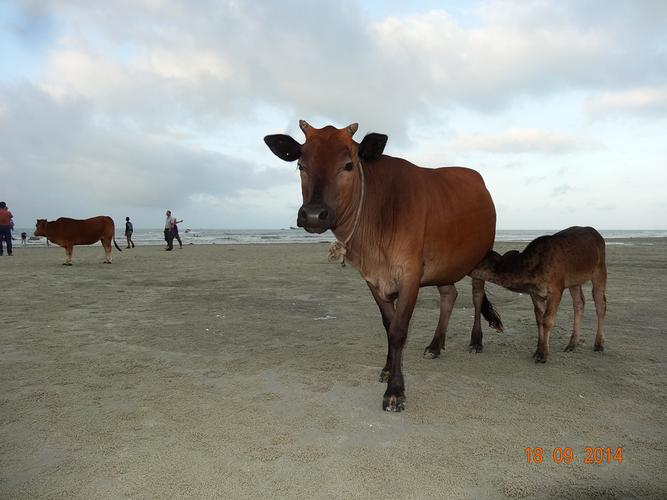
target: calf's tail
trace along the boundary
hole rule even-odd
[[[490,327],[494,328],[497,332],[503,332],[504,328],[499,314],[491,303],[488,299],[485,291],[484,295],[481,308],[481,312],[483,316],[488,322]]]
[[[119,252],[122,252],[121,248],[118,245],[115,239],[116,238],[113,238],[113,242],[116,248]],[[486,316],[485,317],[486,319]]]

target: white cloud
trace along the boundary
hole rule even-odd
[[[53,96],[60,98],[82,96],[92,99],[106,99],[110,94],[124,92],[133,85],[131,76],[122,66],[115,64],[103,54],[97,54],[77,48],[70,47],[52,51],[49,56],[47,66],[41,85],[43,89]]]
[[[599,146],[592,142],[563,134],[528,128],[512,128],[499,133],[462,135],[451,140],[449,144],[449,148],[456,151],[476,151],[494,153],[528,153],[561,154],[593,149]]]
[[[581,24],[577,18],[589,12],[577,2],[546,4],[542,2],[492,2],[477,8],[480,25],[466,27],[445,11],[435,10],[402,18],[391,17],[374,22],[363,18],[354,2],[316,2],[295,0],[276,3],[199,2],[186,4],[173,0],[158,10],[151,2],[132,6],[133,15],[119,15],[105,4],[85,2],[61,3],[52,11],[66,32],[63,40],[50,50],[46,84],[60,93],[69,91],[100,100],[120,114],[142,111],[141,120],[187,120],[230,119],[262,103],[289,108],[299,117],[321,116],[342,126],[353,121],[404,138],[410,118],[429,118],[431,109],[455,104],[489,112],[508,107],[518,95],[547,95],[572,86],[596,87],[635,83],[651,75],[667,77],[667,54],[659,49],[659,33],[631,29],[633,23],[646,29],[655,14],[650,7],[629,17],[631,26],[617,21],[620,16],[628,17],[623,6],[606,5],[604,23]],[[118,54],[118,40],[128,47],[129,57]]]
[[[625,91],[609,92],[589,98],[585,105],[588,112],[591,116],[596,117],[607,115],[624,114],[647,115],[658,115],[667,116],[667,85],[650,87],[644,87]]]
[[[554,196],[562,196],[571,192],[573,188],[569,185],[565,184],[561,184],[552,189],[552,194]]]

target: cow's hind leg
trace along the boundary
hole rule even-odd
[[[481,323],[481,309],[485,294],[484,285],[484,281],[479,279],[473,278],[472,281],[472,294],[474,309],[474,320],[469,348],[470,352],[482,352],[483,348],[482,338],[483,338]]]
[[[600,352],[604,350],[604,343],[605,339],[604,332],[604,320],[606,312],[606,305],[607,301],[605,291],[606,291],[607,273],[605,264],[601,264],[595,271],[592,278],[593,288],[593,295],[597,318],[597,330],[595,339],[594,350]]]
[[[103,262],[106,264],[111,264],[112,262],[112,255],[111,257],[112,252],[111,241],[109,240],[103,239],[102,241],[102,245],[104,249],[105,255],[105,257]]]
[[[405,393],[404,380],[401,368],[402,362],[402,356],[407,337],[409,323],[415,306],[419,290],[419,279],[412,279],[409,281],[402,283],[399,289],[395,310],[389,329],[389,381],[383,399],[383,409],[387,411],[402,411],[405,406]],[[414,273],[414,276],[421,276],[421,273]]]
[[[440,297],[440,317],[432,341],[426,348],[424,352],[424,357],[432,359],[438,357],[445,346],[446,334],[450,317],[456,300],[458,295],[455,285],[438,286]]]
[[[569,288],[573,303],[574,314],[573,329],[569,342],[565,349],[565,352],[569,352],[574,351],[579,344],[580,340],[580,329],[582,318],[583,320],[585,301],[581,285],[577,285]]]
[[[72,264],[73,245],[67,245],[69,246],[65,246],[66,256],[65,263],[64,261],[63,265],[71,266]]]
[[[394,303],[383,300],[379,295],[375,289],[374,286],[367,282],[367,284],[380,311],[384,328],[386,332],[388,346],[386,360],[385,364],[380,374],[379,379],[380,382],[387,383],[389,379],[390,362],[389,351],[390,348],[389,335],[390,326],[395,312]]]

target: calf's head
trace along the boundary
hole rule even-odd
[[[45,219],[37,219],[36,223],[36,227],[34,233],[35,236],[46,236],[47,220]]]
[[[521,253],[516,250],[512,250],[501,255],[495,251],[489,251],[481,262],[477,264],[471,273],[471,277],[482,279],[486,281],[497,282],[497,280],[502,279],[510,275],[514,275],[523,271],[521,263]]]
[[[312,233],[321,233],[329,229],[335,229],[341,214],[355,202],[357,180],[360,173],[360,161],[374,161],[382,155],[387,139],[386,135],[373,133],[366,135],[360,144],[356,143],[352,138],[359,125],[354,123],[342,129],[338,129],[332,126],[316,129],[301,119],[300,127],[306,137],[305,144],[300,144],[290,136],[282,134],[269,135],[264,138],[266,144],[276,156],[287,162],[297,161],[301,179],[303,202],[297,214],[297,225]]]

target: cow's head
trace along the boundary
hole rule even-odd
[[[305,135],[306,140],[304,144],[300,144],[290,136],[282,134],[269,135],[264,138],[266,144],[276,156],[287,162],[297,161],[301,179],[303,202],[297,217],[297,225],[312,233],[319,233],[335,228],[346,208],[353,206],[359,174],[359,160],[369,162],[377,159],[382,155],[387,139],[386,135],[373,133],[366,135],[359,145],[352,138],[359,125],[354,123],[342,129],[337,129],[331,125],[317,130],[302,119],[299,126]]]
[[[46,236],[47,223],[47,219],[37,219],[36,223],[36,227],[34,233],[35,236]]]

